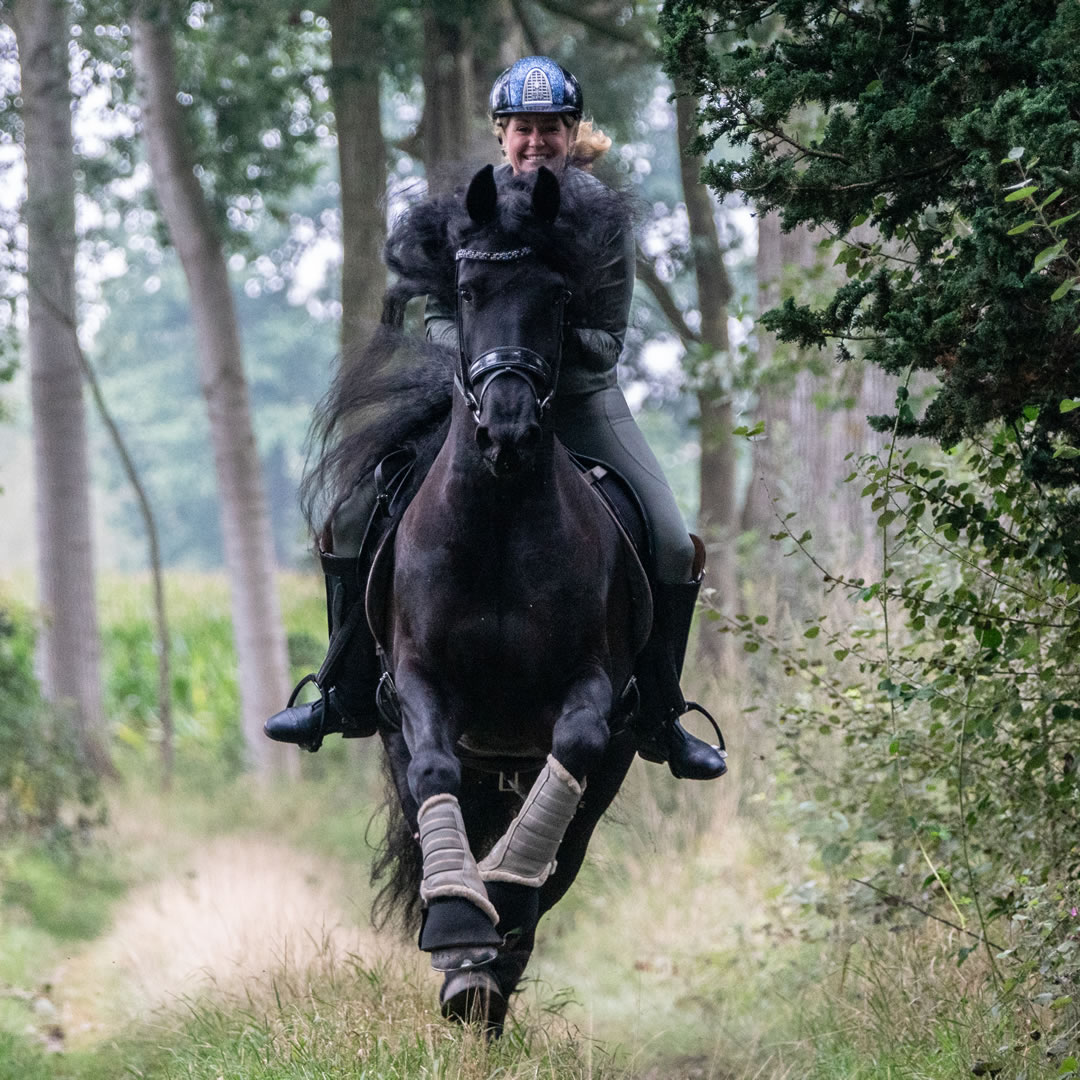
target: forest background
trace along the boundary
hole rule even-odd
[[[1077,642],[1078,260],[1078,5],[689,4],[488,0],[484,3],[145,4],[21,0],[0,8],[0,151],[4,289],[0,448],[0,1029],[0,1075],[434,1075],[863,1076],[1072,1075],[1078,1054]],[[513,1034],[494,1050],[441,1026],[410,948],[366,930],[368,822],[382,795],[370,746],[344,743],[305,757],[267,745],[258,729],[324,648],[319,584],[295,501],[311,410],[376,313],[384,277],[377,253],[388,224],[409,200],[498,157],[485,116],[486,89],[501,68],[530,51],[555,56],[582,79],[588,112],[615,143],[596,173],[639,197],[638,283],[620,381],[711,559],[690,682],[724,716],[734,770],[720,785],[683,786],[640,762],[576,892],[551,919]]]

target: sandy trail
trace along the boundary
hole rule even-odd
[[[86,1043],[104,1038],[128,1022],[189,999],[234,992],[253,980],[304,978],[306,972],[354,955],[369,964],[401,949],[394,940],[379,940],[368,924],[366,896],[348,905],[343,870],[335,863],[259,836],[230,835],[210,842],[176,860],[176,869],[160,880],[137,888],[118,906],[111,931],[67,958],[53,978],[53,991],[65,1040]]]

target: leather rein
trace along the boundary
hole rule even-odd
[[[455,252],[456,322],[459,346],[458,370],[455,376],[455,386],[462,395],[475,421],[479,424],[484,394],[496,377],[509,373],[524,378],[530,385],[535,395],[540,416],[544,416],[550,406],[556,390],[560,369],[566,305],[572,294],[565,289],[557,302],[558,316],[558,333],[554,358],[549,360],[536,351],[523,346],[500,346],[488,350],[470,362],[465,340],[462,293],[459,283],[461,263],[465,260],[500,262],[518,261],[533,256],[533,248],[525,246],[514,249],[491,251],[463,248]]]

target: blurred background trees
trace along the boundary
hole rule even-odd
[[[615,142],[596,174],[639,197],[638,283],[620,379],[687,515],[710,545],[709,616],[699,629],[697,677],[737,710],[744,776],[788,807],[843,895],[850,876],[872,881],[893,900],[856,886],[868,918],[893,918],[904,902],[979,915],[1011,918],[1027,904],[1040,915],[1028,957],[1044,958],[1069,941],[1059,915],[1075,897],[1078,723],[1075,662],[1080,563],[1076,473],[1080,424],[1077,68],[1080,22],[1075,4],[714,3],[535,0],[125,3],[121,0],[22,0],[0,8],[0,267],[7,305],[0,310],[0,381],[7,412],[0,453],[0,578],[31,565],[75,571],[58,601],[39,596],[38,674],[46,697],[107,702],[85,707],[89,773],[147,761],[163,732],[150,690],[155,648],[144,615],[116,600],[106,630],[104,675],[96,674],[90,530],[97,536],[97,568],[131,577],[146,567],[143,525],[116,456],[93,419],[83,437],[76,348],[90,360],[150,498],[177,609],[171,681],[181,769],[202,776],[297,770],[297,758],[270,755],[257,726],[282,699],[288,666],[310,668],[323,649],[319,596],[295,499],[311,411],[348,347],[378,315],[385,272],[377,251],[404,202],[498,156],[484,105],[493,77],[522,53],[548,53],[579,75],[590,116]],[[38,541],[27,542],[32,507],[26,381],[41,365],[63,375],[66,390],[33,397],[34,431],[52,435],[75,477],[66,488],[39,468]],[[41,101],[73,135],[67,157],[36,168],[34,108]],[[199,612],[181,583],[227,566],[233,616]],[[61,318],[35,300],[33,262],[46,257],[65,275]],[[32,638],[24,609],[0,597],[18,615],[4,680],[25,679]],[[54,61],[18,78],[41,9]],[[79,691],[50,677],[50,649],[84,674]],[[70,616],[85,660],[52,642]],[[37,722],[9,729],[29,760]],[[19,691],[3,707],[40,716]],[[74,743],[48,735],[64,763]],[[71,204],[41,216],[41,198]]]

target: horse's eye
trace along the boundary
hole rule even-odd
[[[473,293],[471,289],[464,287],[458,289],[459,300],[463,303],[470,304],[473,302]]]

